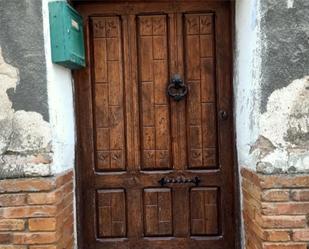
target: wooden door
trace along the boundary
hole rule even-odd
[[[77,172],[79,181],[79,239],[83,249],[166,249],[185,249],[194,248],[213,249],[234,248],[235,243],[234,182],[232,108],[230,2],[226,1],[98,1],[94,3],[80,3],[75,6],[84,17],[87,54],[87,68],[74,73],[78,108],[79,152],[79,167]],[[173,94],[175,98],[168,96],[167,89]],[[182,99],[179,95],[187,93]]]

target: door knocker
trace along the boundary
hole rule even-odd
[[[174,74],[171,79],[171,83],[168,85],[167,90],[168,96],[172,97],[177,102],[184,98],[187,94],[188,92],[188,88],[184,83],[179,74]]]

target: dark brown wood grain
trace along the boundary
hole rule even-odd
[[[231,66],[231,10],[229,1],[112,1],[97,1],[90,3],[82,3],[74,5],[84,17],[87,63],[87,68],[74,72],[77,99],[78,133],[78,187],[80,231],[79,237],[81,248],[94,249],[104,248],[131,249],[182,249],[197,248],[212,249],[235,248],[235,216],[233,191],[234,187],[232,95]],[[172,76],[176,73],[180,75],[189,89],[186,98],[177,102],[167,96],[166,90]],[[191,183],[171,183],[161,186],[158,181],[162,178],[181,181],[193,179],[198,176],[201,181],[198,187]],[[228,119],[220,119],[218,114],[222,109],[228,113]]]
[[[138,69],[139,73],[140,103],[141,131],[141,145],[142,147],[141,160],[142,169],[152,170],[162,168],[171,168],[172,162],[171,154],[170,131],[170,113],[168,103],[168,98],[166,94],[166,84],[168,81],[168,58],[167,19],[167,15],[140,15],[137,17],[138,35],[138,57],[139,65]]]

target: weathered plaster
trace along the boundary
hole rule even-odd
[[[0,0],[0,21],[1,25],[0,32],[0,45],[2,49],[3,56],[9,64],[18,69],[19,73],[19,82],[13,91],[13,88],[8,89],[8,93],[15,111],[21,110],[37,112],[41,114],[47,122],[49,118],[47,99],[46,68],[44,53],[44,46],[42,18],[42,7],[41,0]]]
[[[36,152],[46,151],[50,151],[51,136],[50,127],[49,123],[43,120],[42,115],[34,112],[17,111],[14,114],[12,121],[12,132],[10,138],[10,142],[6,152],[10,152],[24,154],[28,154]]]
[[[260,69],[260,45],[259,8],[259,2],[255,0],[250,1],[246,0],[236,0],[236,6],[235,21],[236,25],[234,73],[234,85],[235,109],[236,136],[238,159],[240,165],[245,165],[248,167],[255,168],[255,162],[250,153],[251,144],[254,143],[258,136],[258,125],[259,107],[260,89],[259,85]]]
[[[4,60],[2,56],[1,49],[0,50],[0,108],[0,155],[6,151],[9,144],[12,127],[12,122],[14,111],[12,108],[12,104],[7,94],[8,89],[15,89],[18,78],[18,71],[13,67],[7,64]]]
[[[51,135],[49,123],[43,120],[43,118],[41,114],[35,112],[17,111],[14,110],[13,105],[8,95],[8,91],[10,90],[14,92],[19,82],[19,70],[5,61],[2,55],[0,47],[0,132],[0,178],[19,177],[41,175],[45,176],[50,174],[51,153]]]
[[[309,146],[308,119],[308,104],[307,75],[309,75],[309,2],[305,0],[294,1],[290,0],[281,1],[273,0],[237,0],[236,5],[236,40],[235,73],[234,81],[235,89],[235,111],[237,146],[239,164],[267,174],[276,173],[301,173],[308,172],[308,150]]]
[[[48,122],[49,117],[47,99],[46,66],[44,52],[44,46],[42,8],[42,4],[41,0],[0,0],[0,21],[1,25],[0,34],[0,178],[33,176],[38,175],[43,176],[51,174],[50,165],[52,161],[51,134],[51,129]]]
[[[261,48],[261,57],[262,61],[261,66],[261,104],[260,108],[262,113],[266,111],[269,96],[276,90],[288,86],[294,79],[300,79],[309,74],[309,0],[298,0],[294,1],[288,0],[260,0],[261,30],[262,47]]]
[[[0,20],[3,25],[0,31],[0,47],[3,46],[0,62],[0,98],[0,178],[11,177],[18,177],[40,175],[47,175],[61,172],[74,167],[75,137],[72,78],[70,70],[52,64],[51,59],[49,27],[48,0],[18,0],[6,1],[0,0]]]
[[[22,155],[9,154],[5,155],[0,155],[0,173],[1,179],[6,178],[15,178],[41,176],[47,176],[51,174],[50,164],[52,159],[48,153],[44,153],[46,154],[26,155],[28,156]]]
[[[260,137],[252,150],[257,159],[257,171],[265,173],[300,173],[309,172],[309,77],[294,81],[286,87],[274,91],[270,96],[268,100],[266,112],[260,116]],[[269,144],[266,148],[266,153],[261,153],[265,148],[265,142],[259,139],[263,137]]]

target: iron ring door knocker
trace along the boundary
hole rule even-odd
[[[171,83],[168,85],[167,90],[167,94],[177,102],[181,100],[186,96],[188,92],[188,88],[187,85],[185,85],[179,74],[174,74],[171,79]]]

